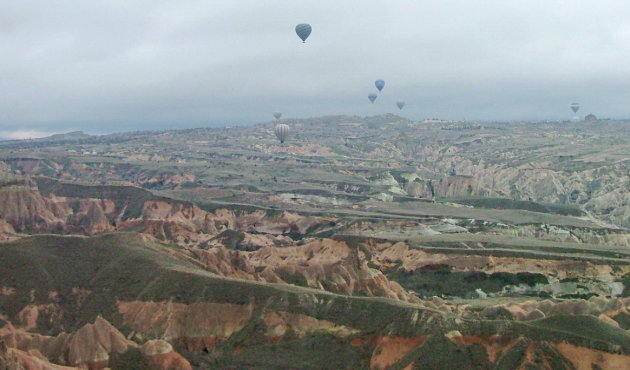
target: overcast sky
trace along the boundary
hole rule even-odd
[[[133,130],[247,124],[268,121],[275,110],[283,111],[285,117],[304,117],[337,114],[370,115],[398,111],[394,104],[398,99],[408,102],[401,115],[414,119],[433,117],[474,120],[569,119],[572,115],[568,107],[573,100],[582,103],[581,114],[594,113],[601,117],[630,118],[630,0],[563,1],[535,0],[383,0],[305,0],[139,1],[125,0],[91,1],[22,0],[0,2],[0,136],[20,136],[27,132],[57,132],[78,129],[93,133]],[[304,45],[293,31],[296,23],[310,23],[314,31]],[[381,78],[387,82],[384,91],[372,106],[366,95],[375,90],[373,80]]]

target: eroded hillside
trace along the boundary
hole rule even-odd
[[[50,369],[69,367],[182,369],[197,368],[583,368],[625,368],[630,361],[630,300],[629,160],[627,123],[602,121],[582,126],[564,123],[518,123],[504,124],[416,123],[393,116],[338,117],[289,122],[295,135],[282,147],[273,142],[270,125],[240,128],[138,133],[93,137],[85,135],[0,144],[0,342],[0,365]],[[331,350],[339,355],[323,364]]]

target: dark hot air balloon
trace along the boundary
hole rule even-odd
[[[397,106],[401,111],[403,107],[404,107],[405,103],[404,101],[399,101],[397,102],[396,103]]]
[[[376,80],[375,83],[376,88],[380,91],[379,92],[383,89],[385,85],[385,81],[383,80]]]
[[[572,103],[570,106],[571,109],[574,113],[578,113],[577,112],[580,108],[580,104],[578,103]]]
[[[282,113],[280,112],[274,112],[273,115],[274,116],[276,120],[280,120],[280,119],[282,115]]]
[[[376,99],[377,97],[377,94],[373,93],[370,93],[368,96],[368,98],[373,104]]]
[[[312,31],[312,27],[308,24],[298,24],[295,28],[296,33],[304,43],[307,38],[308,38]]]

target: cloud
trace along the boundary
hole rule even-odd
[[[140,1],[79,2],[68,0],[54,0],[43,7],[39,1],[27,0],[0,4],[0,126],[63,130],[70,126],[93,132],[262,122],[271,118],[271,111],[282,110],[286,118],[338,113],[366,115],[398,111],[394,104],[399,98],[408,101],[402,113],[412,118],[522,119],[571,118],[568,103],[580,101],[585,112],[593,112],[599,116],[626,117],[630,115],[627,102],[630,98],[630,17],[630,3],[614,0],[588,1],[456,0],[430,1],[394,0],[347,0],[342,2],[328,0]],[[367,94],[374,90],[373,81],[382,77],[388,83],[374,107],[368,103]],[[300,22],[312,23],[313,33],[304,45],[292,30]]]

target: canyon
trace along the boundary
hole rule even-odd
[[[0,143],[0,368],[30,369],[103,368],[166,369],[229,368],[475,368],[624,369],[630,364],[630,159],[621,122],[600,122],[589,127],[546,123],[476,126],[448,123],[418,123],[389,115],[373,117],[333,117],[289,122],[300,135],[282,147],[273,142],[270,123],[244,128],[182,130],[97,136],[82,135]],[[366,139],[343,139],[359,128]]]

